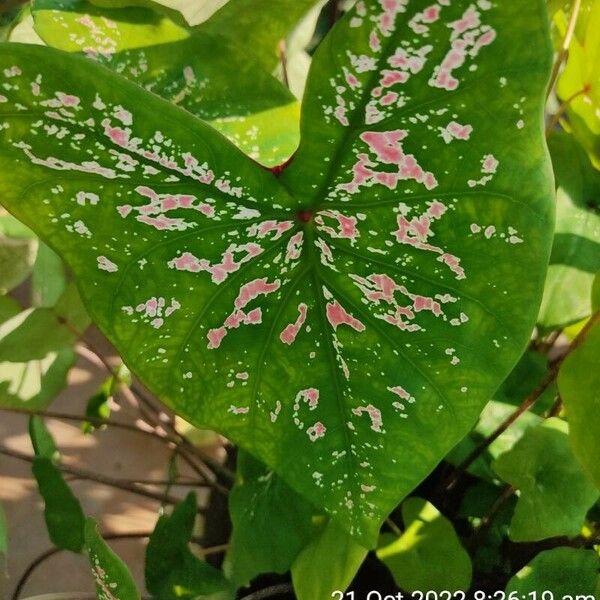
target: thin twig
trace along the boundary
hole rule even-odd
[[[286,43],[284,39],[281,39],[278,45],[278,51],[282,72],[282,77],[283,83],[286,88],[290,88],[288,72],[287,58],[286,53]]]
[[[580,90],[576,92],[560,104],[559,108],[549,121],[546,127],[545,132],[546,137],[548,137],[558,123],[560,119],[569,106],[571,102],[581,95],[589,93],[590,89],[590,85],[586,85]]]
[[[402,535],[402,531],[391,518],[388,517],[385,522],[388,526],[397,536],[401,536]]]
[[[488,436],[477,445],[458,466],[446,486],[447,491],[453,489],[461,476],[474,461],[524,413],[533,405],[555,380],[558,374],[560,367],[567,356],[572,352],[580,345],[594,325],[600,321],[600,311],[592,315],[586,324],[579,333],[573,340],[568,349],[562,356],[555,361],[540,384],[536,388],[512,414],[507,418]]]
[[[76,476],[77,478],[86,480],[148,498],[160,502],[164,502],[173,505],[178,503],[182,500],[176,497],[154,492],[146,489],[138,485],[80,469],[75,467],[62,464],[57,464],[56,466],[61,472]],[[0,454],[22,461],[33,463],[36,457],[1,446],[0,447]],[[198,512],[203,513],[204,509],[198,509]]]
[[[501,492],[486,514],[481,519],[479,524],[475,530],[474,534],[469,543],[470,550],[473,550],[479,543],[490,526],[494,518],[507,501],[512,497],[516,490],[513,486],[507,484],[502,488]]]

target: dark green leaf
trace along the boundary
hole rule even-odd
[[[188,546],[193,534],[197,510],[196,496],[191,492],[183,501],[174,508],[171,515],[160,517],[150,538],[146,553],[145,572],[146,586],[149,592],[162,600],[192,599],[201,598],[227,590],[229,586],[222,572],[194,556]]]
[[[510,528],[510,538],[515,541],[534,541],[557,536],[575,536],[580,533],[587,512],[598,498],[598,492],[587,478],[570,449],[567,424],[560,419],[552,418],[537,427],[528,430],[509,452],[503,454],[493,463],[493,468],[501,478],[519,490],[520,494]]]
[[[519,598],[531,598],[534,592],[538,598],[543,597],[544,592],[553,594],[553,598],[574,598],[578,594],[583,594],[577,598],[592,600],[595,596],[598,583],[598,569],[600,565],[600,560],[595,551],[563,547],[541,552],[526,566],[522,569],[510,580],[506,589],[507,593],[516,592]]]
[[[95,581],[98,600],[140,600],[140,596],[133,579],[127,567],[121,560],[110,548],[98,533],[96,522],[89,517],[85,522],[85,545]]]
[[[470,557],[462,546],[451,522],[447,519],[430,503],[423,499],[412,497],[403,502],[402,510],[404,530],[401,536],[385,533],[380,538],[376,555],[390,570],[398,586],[405,591],[412,592],[416,590],[431,591],[467,591],[471,581],[472,569]]]
[[[572,449],[579,462],[595,484],[600,490],[600,424],[597,417],[600,409],[600,371],[598,367],[598,359],[600,355],[600,324],[596,324],[588,333],[582,344],[569,354],[561,366],[558,378],[558,384],[561,397],[564,403],[569,425],[569,432]]]
[[[551,185],[540,119],[550,64],[544,3],[444,7],[434,24],[414,24],[426,3],[420,0],[407,9],[397,0],[385,8],[375,0],[369,0],[342,19],[316,53],[305,99],[302,147],[280,180],[244,156],[201,121],[87,60],[46,49],[6,44],[0,51],[0,70],[10,81],[0,115],[8,123],[0,147],[0,191],[3,203],[58,251],[75,274],[94,319],[149,388],[196,426],[218,430],[278,472],[291,486],[367,545],[374,543],[382,519],[470,429],[482,407],[522,353],[534,323],[551,241]],[[445,70],[452,46],[462,46],[465,62],[450,75]],[[66,138],[45,135],[45,127],[68,130]],[[382,72],[384,63],[397,67],[395,76]],[[410,69],[401,69],[410,50]]]
[[[49,430],[48,430],[42,417],[36,415],[32,415],[29,420],[29,433],[34,451],[36,456],[42,458],[46,458],[55,463],[59,457],[59,452],[53,437]]]
[[[12,298],[8,296],[0,296],[0,324],[12,318],[21,312],[21,308],[19,304]]]
[[[86,406],[85,414],[87,418],[102,419],[108,419],[111,413],[110,402],[113,396],[118,383],[112,375],[103,383],[98,392],[89,399]],[[85,421],[82,426],[84,433],[90,433],[95,430],[98,425],[94,422]]]
[[[307,501],[291,489],[279,476],[246,453],[239,453],[238,458],[236,483],[229,496],[229,507],[233,528],[228,555],[232,580],[239,586],[245,585],[258,574],[274,572],[283,573],[289,570],[297,555],[309,540],[313,532],[312,518],[315,511]]]
[[[314,600],[318,598],[328,599],[334,597],[333,592],[337,590],[343,591],[348,587],[367,555],[368,550],[359,544],[343,530],[332,521],[327,521],[323,526],[320,532],[312,539],[300,553],[294,562],[291,569],[294,591],[298,600]]]
[[[82,550],[84,539],[84,530],[85,518],[79,502],[65,482],[61,473],[49,458],[39,456],[34,459],[32,470],[37,481],[40,494],[45,502],[44,513],[46,525],[50,539],[56,547],[78,553]]]
[[[308,10],[315,4],[317,0],[261,0],[259,8],[255,0],[230,0],[207,21],[197,26],[197,30],[226,36],[241,47],[249,50],[266,70],[272,71],[280,59],[279,43]]]

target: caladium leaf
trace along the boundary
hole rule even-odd
[[[36,30],[47,44],[57,49],[85,54],[150,91],[208,121],[256,160],[268,166],[279,164],[287,159],[297,147],[299,139],[298,121],[299,107],[293,95],[242,48],[215,32],[195,31],[157,11],[161,7],[152,1],[136,7],[119,7],[119,3],[109,3],[103,8],[85,0],[34,0],[32,7]]]
[[[5,101],[0,106],[0,194],[5,205],[58,251],[78,277],[81,291],[93,317],[148,387],[194,425],[217,429],[260,459],[367,545],[375,541],[381,520],[469,430],[482,406],[519,357],[533,326],[551,241],[551,180],[542,134],[542,104],[550,63],[544,4],[441,3],[431,12],[425,2],[362,1],[338,24],[316,54],[304,106],[302,147],[280,180],[248,159],[204,123],[90,62],[47,49],[6,44],[0,51]]]

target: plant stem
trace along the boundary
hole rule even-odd
[[[578,91],[573,94],[563,102],[562,102],[557,111],[552,117],[548,123],[546,127],[545,134],[547,138],[558,123],[561,117],[567,109],[572,101],[581,95],[588,93],[590,89],[587,84],[585,87]]]
[[[293,586],[289,583],[284,583],[271,586],[255,592],[243,597],[242,600],[263,600],[270,597],[282,594],[289,593],[293,592]]]
[[[569,22],[562,45],[554,64],[548,87],[547,96],[548,98],[553,90],[559,75],[561,66],[568,54],[568,50],[573,36],[579,13],[581,5],[581,0],[574,0]]]
[[[478,444],[457,467],[455,471],[446,486],[446,492],[454,488],[463,472],[503,433],[523,414],[533,405],[555,380],[562,364],[566,357],[580,345],[594,325],[600,321],[600,311],[596,311],[590,318],[586,324],[575,338],[570,345],[568,350],[559,358],[554,363],[542,381],[538,386],[508,418],[504,421],[487,437]]]

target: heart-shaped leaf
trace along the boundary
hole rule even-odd
[[[47,49],[9,44],[0,49],[0,70],[5,82],[0,110],[0,192],[3,203],[59,252],[76,274],[91,315],[146,384],[191,423],[219,430],[277,471],[295,489],[328,512],[366,545],[375,541],[381,520],[469,430],[482,406],[522,353],[535,319],[551,242],[551,180],[542,134],[542,108],[550,61],[543,3],[440,3],[431,10],[423,1],[373,0],[359,3],[334,29],[315,55],[303,111],[303,143],[281,181],[237,151],[209,126],[89,61]]]

